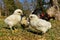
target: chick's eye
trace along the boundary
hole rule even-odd
[[[33,18],[33,16],[29,17],[32,18]]]
[[[17,12],[20,13],[22,12]]]

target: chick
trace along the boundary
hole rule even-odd
[[[30,23],[31,27],[37,30],[43,32],[41,33],[46,33],[48,30],[49,29],[51,28],[51,23],[45,20],[37,18],[39,17],[34,14],[30,14],[32,15],[29,15]]]
[[[21,9],[16,9],[13,14],[7,17],[4,21],[10,28],[12,31],[12,27],[21,21],[21,15],[23,15],[23,13]]]

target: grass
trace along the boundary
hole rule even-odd
[[[51,20],[50,22],[52,23],[52,27],[48,32],[43,35],[40,35],[32,33],[22,29],[19,23],[17,26],[17,29],[11,31],[14,33],[11,33],[10,29],[8,29],[4,28],[7,27],[5,23],[4,22],[4,18],[0,18],[0,40],[60,40],[60,22],[55,20]]]

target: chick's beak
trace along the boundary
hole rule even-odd
[[[23,13],[20,14],[23,15]]]
[[[28,22],[30,22],[30,18],[28,18]]]

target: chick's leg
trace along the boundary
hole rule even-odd
[[[9,26],[11,31],[12,34],[13,32],[12,26]]]

